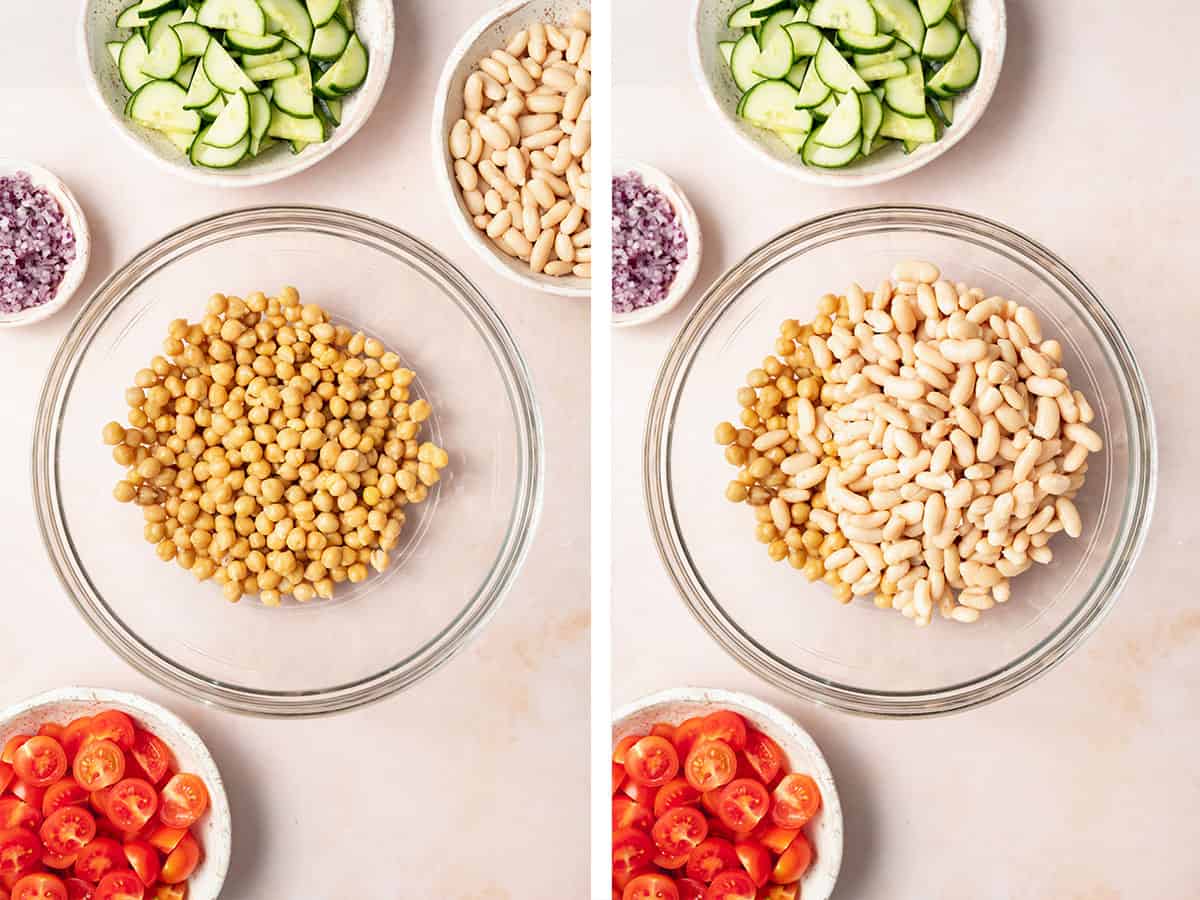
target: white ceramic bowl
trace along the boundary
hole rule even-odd
[[[834,890],[842,861],[844,829],[842,811],[833,776],[820,750],[813,739],[794,719],[775,707],[746,694],[718,689],[686,687],[666,690],[642,698],[618,710],[613,718],[613,744],[631,733],[648,733],[653,724],[660,722],[677,725],[691,717],[705,715],[719,709],[727,709],[739,713],[753,726],[774,740],[786,754],[790,771],[806,773],[816,781],[822,795],[822,808],[806,827],[805,833],[814,849],[814,860],[801,882],[803,900],[828,900]]]
[[[228,801],[217,765],[200,737],[174,713],[139,695],[113,690],[78,687],[67,687],[48,692],[18,703],[0,712],[0,744],[19,734],[33,734],[41,724],[48,722],[64,724],[75,718],[93,715],[106,709],[114,709],[125,713],[158,736],[168,745],[181,771],[196,774],[204,780],[210,796],[210,808],[194,827],[203,851],[202,860],[189,881],[189,900],[217,900],[229,868],[232,846],[231,814]]]
[[[90,260],[91,243],[88,225],[82,209],[73,195],[63,182],[53,174],[39,166],[14,159],[0,158],[0,177],[12,176],[19,172],[28,173],[34,185],[43,189],[56,198],[75,236],[76,256],[64,274],[54,298],[44,304],[14,313],[0,312],[0,328],[15,327],[35,323],[46,319],[65,307],[84,280]]]
[[[464,112],[463,91],[466,80],[480,59],[505,46],[511,36],[535,22],[566,22],[574,9],[591,8],[587,0],[508,0],[488,12],[469,28],[449,54],[436,91],[432,123],[431,143],[434,171],[450,215],[465,240],[495,271],[529,289],[568,297],[587,298],[591,296],[591,280],[570,275],[559,277],[533,273],[525,262],[510,257],[498,250],[484,234],[475,228],[456,181],[448,145],[449,131]]]
[[[129,95],[105,46],[107,41],[124,40],[130,32],[115,27],[116,16],[129,4],[129,0],[83,0],[79,21],[78,52],[82,75],[92,96],[123,139],[157,166],[193,182],[220,187],[253,187],[281,180],[314,166],[346,144],[365,123],[382,95],[392,59],[395,27],[392,0],[355,0],[353,6],[356,30],[369,53],[369,70],[365,83],[344,99],[342,122],[326,142],[310,146],[295,156],[284,145],[277,146],[230,169],[208,169],[191,165],[186,155],[156,131],[142,127],[123,114]]]
[[[663,194],[674,210],[686,234],[688,251],[686,259],[678,271],[667,296],[660,302],[632,312],[614,313],[612,319],[614,327],[623,327],[644,324],[660,318],[679,305],[692,286],[699,271],[702,257],[702,238],[698,217],[686,196],[676,182],[660,170],[642,163],[629,163],[617,160],[613,167],[614,175],[633,173],[640,174],[645,184],[658,190]]]
[[[694,0],[689,39],[693,74],[710,106],[744,144],[779,170],[806,182],[837,187],[859,187],[886,182],[915,171],[950,150],[972,129],[982,116],[993,94],[1000,75],[1006,43],[1006,17],[1005,0],[967,0],[968,31],[981,52],[981,70],[976,84],[956,99],[953,123],[936,143],[923,145],[911,154],[905,156],[899,146],[890,147],[841,169],[824,169],[807,166],[770,133],[751,125],[735,114],[740,93],[734,84],[716,42],[734,37],[735,33],[726,24],[729,14],[745,0]]]

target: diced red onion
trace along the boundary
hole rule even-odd
[[[688,256],[687,236],[675,210],[661,191],[645,184],[641,176],[635,172],[613,177],[613,276],[612,305],[614,313],[629,312],[655,304],[666,297],[682,264]]]
[[[28,173],[19,172],[13,176],[0,177],[0,312],[11,313],[39,306],[53,299],[66,271],[76,257],[75,237],[56,198],[44,189],[34,186]]]

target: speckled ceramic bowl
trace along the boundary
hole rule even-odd
[[[833,776],[823,755],[813,739],[794,719],[774,706],[742,693],[710,688],[684,687],[665,690],[642,698],[616,711],[614,718],[612,739],[614,743],[629,734],[648,733],[653,724],[660,722],[677,725],[691,717],[705,715],[722,708],[739,713],[754,727],[773,739],[786,753],[790,771],[808,774],[816,781],[822,795],[822,808],[806,827],[805,834],[814,848],[814,860],[801,882],[803,900],[828,900],[834,890],[842,861],[844,833],[843,815]]]
[[[48,692],[15,704],[0,712],[0,745],[17,734],[32,734],[45,722],[64,724],[77,717],[93,715],[106,709],[114,709],[125,713],[159,737],[170,747],[180,771],[194,773],[204,780],[210,794],[210,808],[194,827],[203,850],[202,860],[189,881],[188,900],[217,900],[229,868],[232,845],[231,812],[219,770],[205,744],[192,728],[172,712],[139,695],[113,690],[79,687],[67,687]]]

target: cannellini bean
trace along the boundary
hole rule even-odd
[[[459,184],[464,191],[475,191],[478,185],[478,173],[475,167],[464,159],[455,160],[454,167],[456,178]]]

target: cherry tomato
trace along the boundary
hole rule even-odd
[[[199,844],[191,834],[187,834],[181,840],[177,846],[164,861],[160,877],[163,882],[169,884],[179,883],[189,878],[199,864],[201,857],[201,852]]]
[[[175,885],[157,884],[147,896],[146,900],[186,900],[188,892],[187,882],[183,882]]]
[[[0,801],[0,829],[18,828],[26,828],[35,831],[40,825],[43,816],[38,810],[29,804],[14,797],[2,797]]]
[[[158,796],[153,785],[149,782],[138,778],[126,778],[115,785],[109,790],[104,802],[107,815],[118,827],[127,832],[140,831],[151,819],[158,808]]]
[[[654,865],[665,870],[671,870],[680,869],[685,865],[691,853],[685,853],[675,856],[669,856],[660,850],[653,860]]]
[[[760,780],[765,784],[770,784],[785,765],[786,761],[782,750],[775,741],[759,731],[748,730],[745,751],[745,758]]]
[[[127,862],[121,845],[115,840],[105,837],[97,837],[79,852],[74,868],[75,875],[80,878],[93,884],[97,883],[108,873],[125,869]]]
[[[163,855],[167,855],[176,848],[181,840],[187,833],[187,829],[173,828],[163,825],[158,825],[144,838]]]
[[[16,751],[27,741],[33,736],[24,733],[13,737],[8,740],[0,751],[0,762],[6,763],[11,765],[14,761]]]
[[[204,782],[194,774],[183,773],[173,776],[162,789],[159,810],[159,816],[163,823],[173,827],[188,828],[205,813],[209,804],[209,795]]]
[[[771,800],[766,788],[758,781],[751,779],[736,779],[722,789],[717,810],[718,815],[727,826],[736,832],[744,833],[752,831],[766,815],[769,809]]]
[[[627,752],[633,745],[637,743],[641,736],[637,735],[627,735],[619,740],[615,746],[612,759],[614,763],[624,765],[626,761]]]
[[[124,775],[125,767],[124,754],[119,746],[113,742],[105,740],[100,740],[86,743],[75,758],[73,769],[74,778],[84,789],[90,792],[109,787],[119,782]]]
[[[650,731],[651,736],[662,737],[669,741],[673,741],[675,730],[675,726],[665,723],[660,722],[653,725]]]
[[[47,736],[52,737],[61,743],[61,737],[64,731],[64,727],[56,723],[48,722],[39,727],[37,734],[41,736]]]
[[[621,787],[625,780],[626,774],[623,764],[614,763],[612,765],[612,794],[616,794]]]
[[[44,866],[51,869],[64,870],[71,868],[74,864],[77,858],[77,854],[58,854],[46,849],[43,853],[41,862]]]
[[[706,891],[705,900],[755,900],[757,893],[757,889],[749,875],[740,870],[730,870],[719,873],[713,880]]]
[[[654,800],[654,817],[660,817],[670,809],[681,806],[694,805],[700,798],[700,793],[684,779],[676,778],[669,782],[659,789]]]
[[[161,869],[161,863],[156,849],[145,840],[131,840],[124,845],[124,853],[131,867],[146,887],[150,887],[158,880]]]
[[[48,816],[58,809],[68,806],[81,806],[88,802],[89,795],[73,778],[67,777],[57,782],[48,788],[44,797],[41,810],[43,816]]]
[[[171,754],[166,744],[154,735],[138,728],[131,752],[134,759],[145,773],[152,784],[158,785],[167,774],[171,763]]]
[[[798,900],[799,896],[799,883],[794,883],[789,885],[785,885],[773,884],[766,887],[759,893],[759,900]]]
[[[9,791],[19,799],[23,800],[28,803],[36,809],[40,809],[42,805],[46,791],[44,788],[35,787],[21,780],[15,779]]]
[[[820,789],[812,778],[804,774],[794,773],[785,776],[775,789],[772,816],[775,824],[785,828],[799,828],[806,824],[819,810],[821,803]]]
[[[30,829],[17,827],[0,830],[0,879],[9,879],[14,880],[30,872],[38,865],[43,849],[38,836]]]
[[[712,790],[701,793],[701,802],[704,808],[710,816],[718,816],[719,803],[721,792],[721,788],[717,788]]]
[[[651,833],[655,843],[667,856],[674,856],[689,853],[707,837],[708,831],[707,821],[700,811],[692,807],[678,807],[668,811],[654,823]]]
[[[719,873],[731,869],[740,870],[741,865],[732,843],[724,839],[710,837],[693,850],[688,862],[686,872],[688,877],[707,884],[713,880]]]
[[[12,781],[14,777],[14,771],[12,766],[7,763],[0,763],[0,795],[4,792]]]
[[[737,766],[737,760],[733,749],[725,742],[718,740],[706,740],[696,744],[688,755],[684,767],[684,774],[688,782],[699,791],[704,792],[724,786],[734,778]]]
[[[665,784],[675,776],[679,769],[679,759],[674,747],[666,738],[651,735],[643,738],[627,750],[625,765],[629,777],[638,783],[652,787],[658,787]]]
[[[685,721],[675,729],[673,741],[680,759],[685,759],[700,736],[704,723],[703,717],[694,717]]]
[[[64,883],[67,891],[68,900],[94,900],[94,893],[92,885],[78,878],[72,877],[64,879]]]
[[[701,731],[702,738],[706,740],[720,740],[731,746],[734,750],[739,751],[745,749],[747,741],[747,728],[744,719],[736,713],[728,710],[718,710],[705,717]]]
[[[680,895],[680,900],[703,900],[705,889],[705,885],[691,878],[686,878],[677,879],[676,885]]]
[[[718,817],[710,816],[708,820],[709,824],[709,835],[712,837],[719,837],[734,841],[742,839],[744,835],[739,834],[731,829]],[[709,794],[719,794],[719,791],[714,791]]]
[[[648,835],[636,829],[628,828],[615,833],[612,840],[613,864],[613,879],[617,886],[623,889],[633,877],[649,869],[655,855],[654,844]]]
[[[642,784],[628,778],[622,788],[622,792],[628,797],[636,802],[648,807],[652,809],[657,794],[658,788],[653,787]]]
[[[46,818],[39,832],[46,849],[59,856],[68,856],[77,853],[96,837],[96,821],[90,812],[80,806],[67,806],[56,811]]]
[[[773,861],[770,853],[766,847],[759,842],[750,840],[735,844],[735,851],[745,871],[759,888],[763,887],[769,879],[772,872]]]
[[[800,829],[782,828],[776,825],[770,820],[765,820],[755,832],[755,838],[776,855],[783,853],[800,832]]]
[[[650,809],[635,802],[624,796],[613,797],[613,832],[628,828],[635,828],[645,832],[649,832],[654,823],[654,815]]]
[[[88,730],[91,739],[98,741],[111,741],[116,744],[124,751],[129,751],[133,749],[135,741],[136,729],[132,719],[124,713],[114,710],[108,710],[93,717]]]
[[[12,892],[12,900],[68,900],[67,890],[63,882],[55,876],[47,874],[33,874],[22,878],[14,884]]]
[[[789,884],[798,881],[811,864],[813,854],[811,846],[806,838],[801,834],[794,840],[776,861],[774,869],[771,874],[771,880],[778,883]]]
[[[73,761],[79,750],[89,737],[92,717],[84,717],[71,721],[64,729],[60,741],[69,758]]]
[[[136,874],[130,871],[110,872],[104,876],[98,884],[94,893],[95,900],[143,900],[146,888]]]
[[[651,873],[637,876],[627,884],[622,895],[622,900],[680,900],[680,894],[673,880],[665,875]]]

